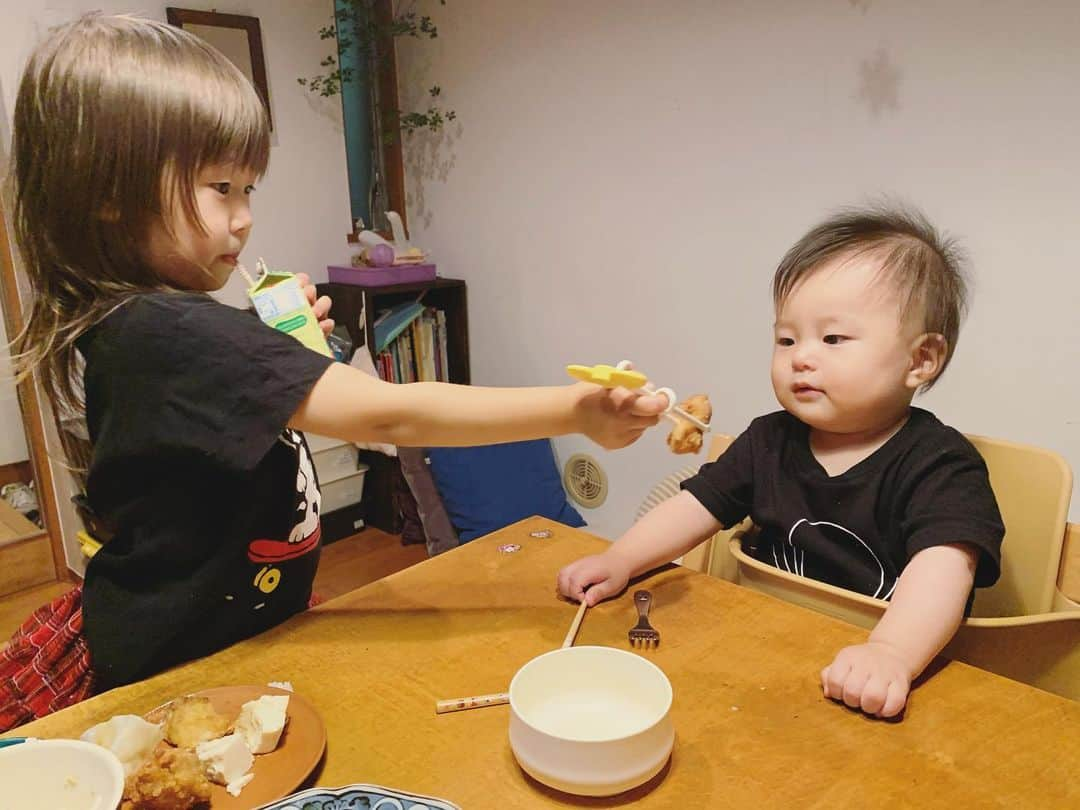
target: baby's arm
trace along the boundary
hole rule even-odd
[[[905,705],[911,683],[954,635],[962,620],[965,605],[973,584],[978,552],[971,545],[951,544],[928,548],[916,554],[902,572],[888,608],[865,644],[844,648],[821,674],[825,697],[842,701],[849,706],[880,717],[890,717],[899,713]]]
[[[565,566],[557,576],[557,588],[562,595],[579,601],[586,600],[590,606],[623,590],[630,578],[677,558],[720,529],[721,525],[691,493],[683,491],[652,509],[631,527],[624,535],[602,554],[585,557]]]
[[[288,422],[292,428],[351,441],[390,443],[405,446],[466,446],[533,439],[580,432],[609,450],[633,443],[646,428],[656,424],[667,403],[665,396],[641,396],[622,388],[608,390],[589,384],[527,388],[490,388],[434,383],[390,384],[341,363],[332,363]]]

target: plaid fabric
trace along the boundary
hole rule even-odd
[[[95,678],[86,641],[82,633],[82,587],[77,587],[35,611],[13,636],[8,646],[0,650],[0,733],[64,708],[85,699],[94,693]]]

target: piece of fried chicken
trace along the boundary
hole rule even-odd
[[[678,422],[667,438],[667,444],[672,451],[677,454],[687,454],[700,452],[703,442],[703,435],[701,430],[689,422],[679,417],[677,413],[673,413]],[[696,394],[679,403],[680,408],[706,424],[710,423],[712,416],[712,407],[706,394]]]
[[[120,810],[199,810],[210,807],[211,786],[195,753],[190,749],[172,748],[162,744],[140,768],[127,779]]]
[[[181,748],[193,748],[198,743],[223,737],[228,729],[229,721],[217,713],[207,697],[186,696],[178,698],[170,704],[168,717],[164,729],[164,738],[174,745]]]

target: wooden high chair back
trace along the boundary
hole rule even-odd
[[[1027,616],[1054,610],[1057,579],[1060,565],[1073,483],[1072,472],[1064,458],[1051,451],[999,439],[968,435],[969,439],[986,462],[991,483],[1006,529],[1002,547],[1001,577],[993,587],[977,590],[972,617]]]

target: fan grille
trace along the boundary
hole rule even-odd
[[[596,459],[586,454],[575,454],[565,463],[563,481],[568,495],[578,504],[587,508],[596,508],[605,502],[608,491],[608,483],[606,474]]]

